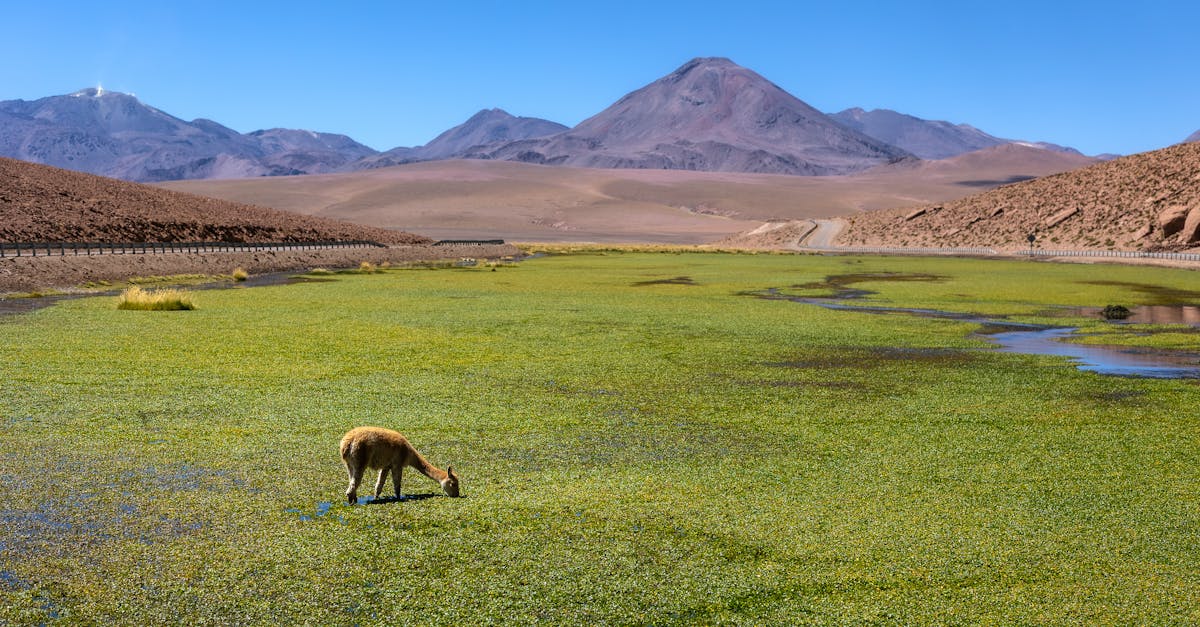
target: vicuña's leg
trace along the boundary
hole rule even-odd
[[[376,484],[375,489],[375,499],[379,499],[389,471],[389,467],[385,467],[380,470],[379,477]]]
[[[393,483],[396,496],[398,500],[402,498],[401,483],[403,468],[403,464],[397,464],[393,469]]]
[[[348,504],[353,505],[357,503],[357,489],[361,482],[363,472],[364,468],[347,462],[347,469],[349,477],[349,486],[346,493]]]

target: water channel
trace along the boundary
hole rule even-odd
[[[799,287],[835,287],[838,291],[831,297],[805,297],[788,295],[775,288],[753,294],[762,298],[791,301],[841,311],[883,315],[901,315],[972,322],[980,325],[979,336],[996,345],[1001,352],[1064,357],[1081,370],[1109,376],[1168,379],[1200,379],[1200,354],[1144,348],[1081,344],[1067,341],[1077,331],[1078,327],[1023,324],[969,313],[943,311],[928,309],[854,305],[845,301],[861,298],[872,292],[846,288],[853,279]],[[1192,305],[1151,305],[1134,307],[1129,318],[1111,324],[1173,324],[1200,327],[1200,307]],[[1062,307],[1043,314],[1066,317],[1100,317],[1100,308],[1072,308]],[[895,280],[937,280],[934,276],[900,276]],[[855,279],[892,280],[885,276],[868,276]]]

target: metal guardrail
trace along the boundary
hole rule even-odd
[[[1163,259],[1193,261],[1200,261],[1200,254],[1194,253],[1151,252],[1135,251],[1106,251],[1092,250],[1074,251],[1052,250],[1017,251],[1011,254],[1022,256],[1069,257],[1095,257],[1118,258],[1140,258]]]
[[[506,241],[502,239],[488,239],[484,240],[439,240],[432,245],[436,246],[465,245],[503,245]]]
[[[1190,261],[1200,261],[1200,253],[1147,252],[1143,251],[1081,250],[1053,250],[1041,249],[1010,251],[1001,251],[989,248],[946,248],[924,247],[805,247],[809,250],[822,252],[912,255],[920,255],[924,254],[1004,256],[1019,257],[1083,257],[1106,258],[1139,258]]]
[[[196,253],[215,252],[252,252],[270,250],[277,251],[315,249],[387,247],[381,243],[363,240],[347,240],[343,241],[248,243],[230,242],[146,242],[124,243],[62,242],[0,242],[0,257],[45,256],[143,254]]]
[[[803,247],[810,250],[826,252],[866,253],[885,254],[955,254],[978,255],[999,255],[1004,254],[991,248],[945,248],[923,247],[830,247]]]

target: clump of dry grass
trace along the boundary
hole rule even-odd
[[[364,261],[359,264],[358,272],[363,273],[374,273],[378,271],[375,265],[368,261]]]
[[[320,276],[327,276],[335,274],[332,270],[325,268],[318,267],[310,270],[305,274]]]
[[[249,278],[249,273],[245,269],[241,267],[237,267],[232,271],[231,275],[234,281],[241,282],[245,281]]]
[[[172,288],[154,289],[144,289],[135,285],[124,290],[118,299],[117,309],[126,310],[192,310],[196,308],[191,299],[191,294],[184,290]]]

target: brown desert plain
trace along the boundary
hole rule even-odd
[[[439,239],[502,238],[510,241],[693,244],[711,242],[759,227],[764,221],[843,217],[866,211],[952,200],[1017,181],[1061,172],[1095,163],[1091,158],[1009,144],[937,161],[906,160],[847,176],[795,176],[666,170],[590,169],[483,160],[456,160],[418,163],[351,173],[249,179],[180,181],[158,184],[164,188],[372,226],[407,231]]]

